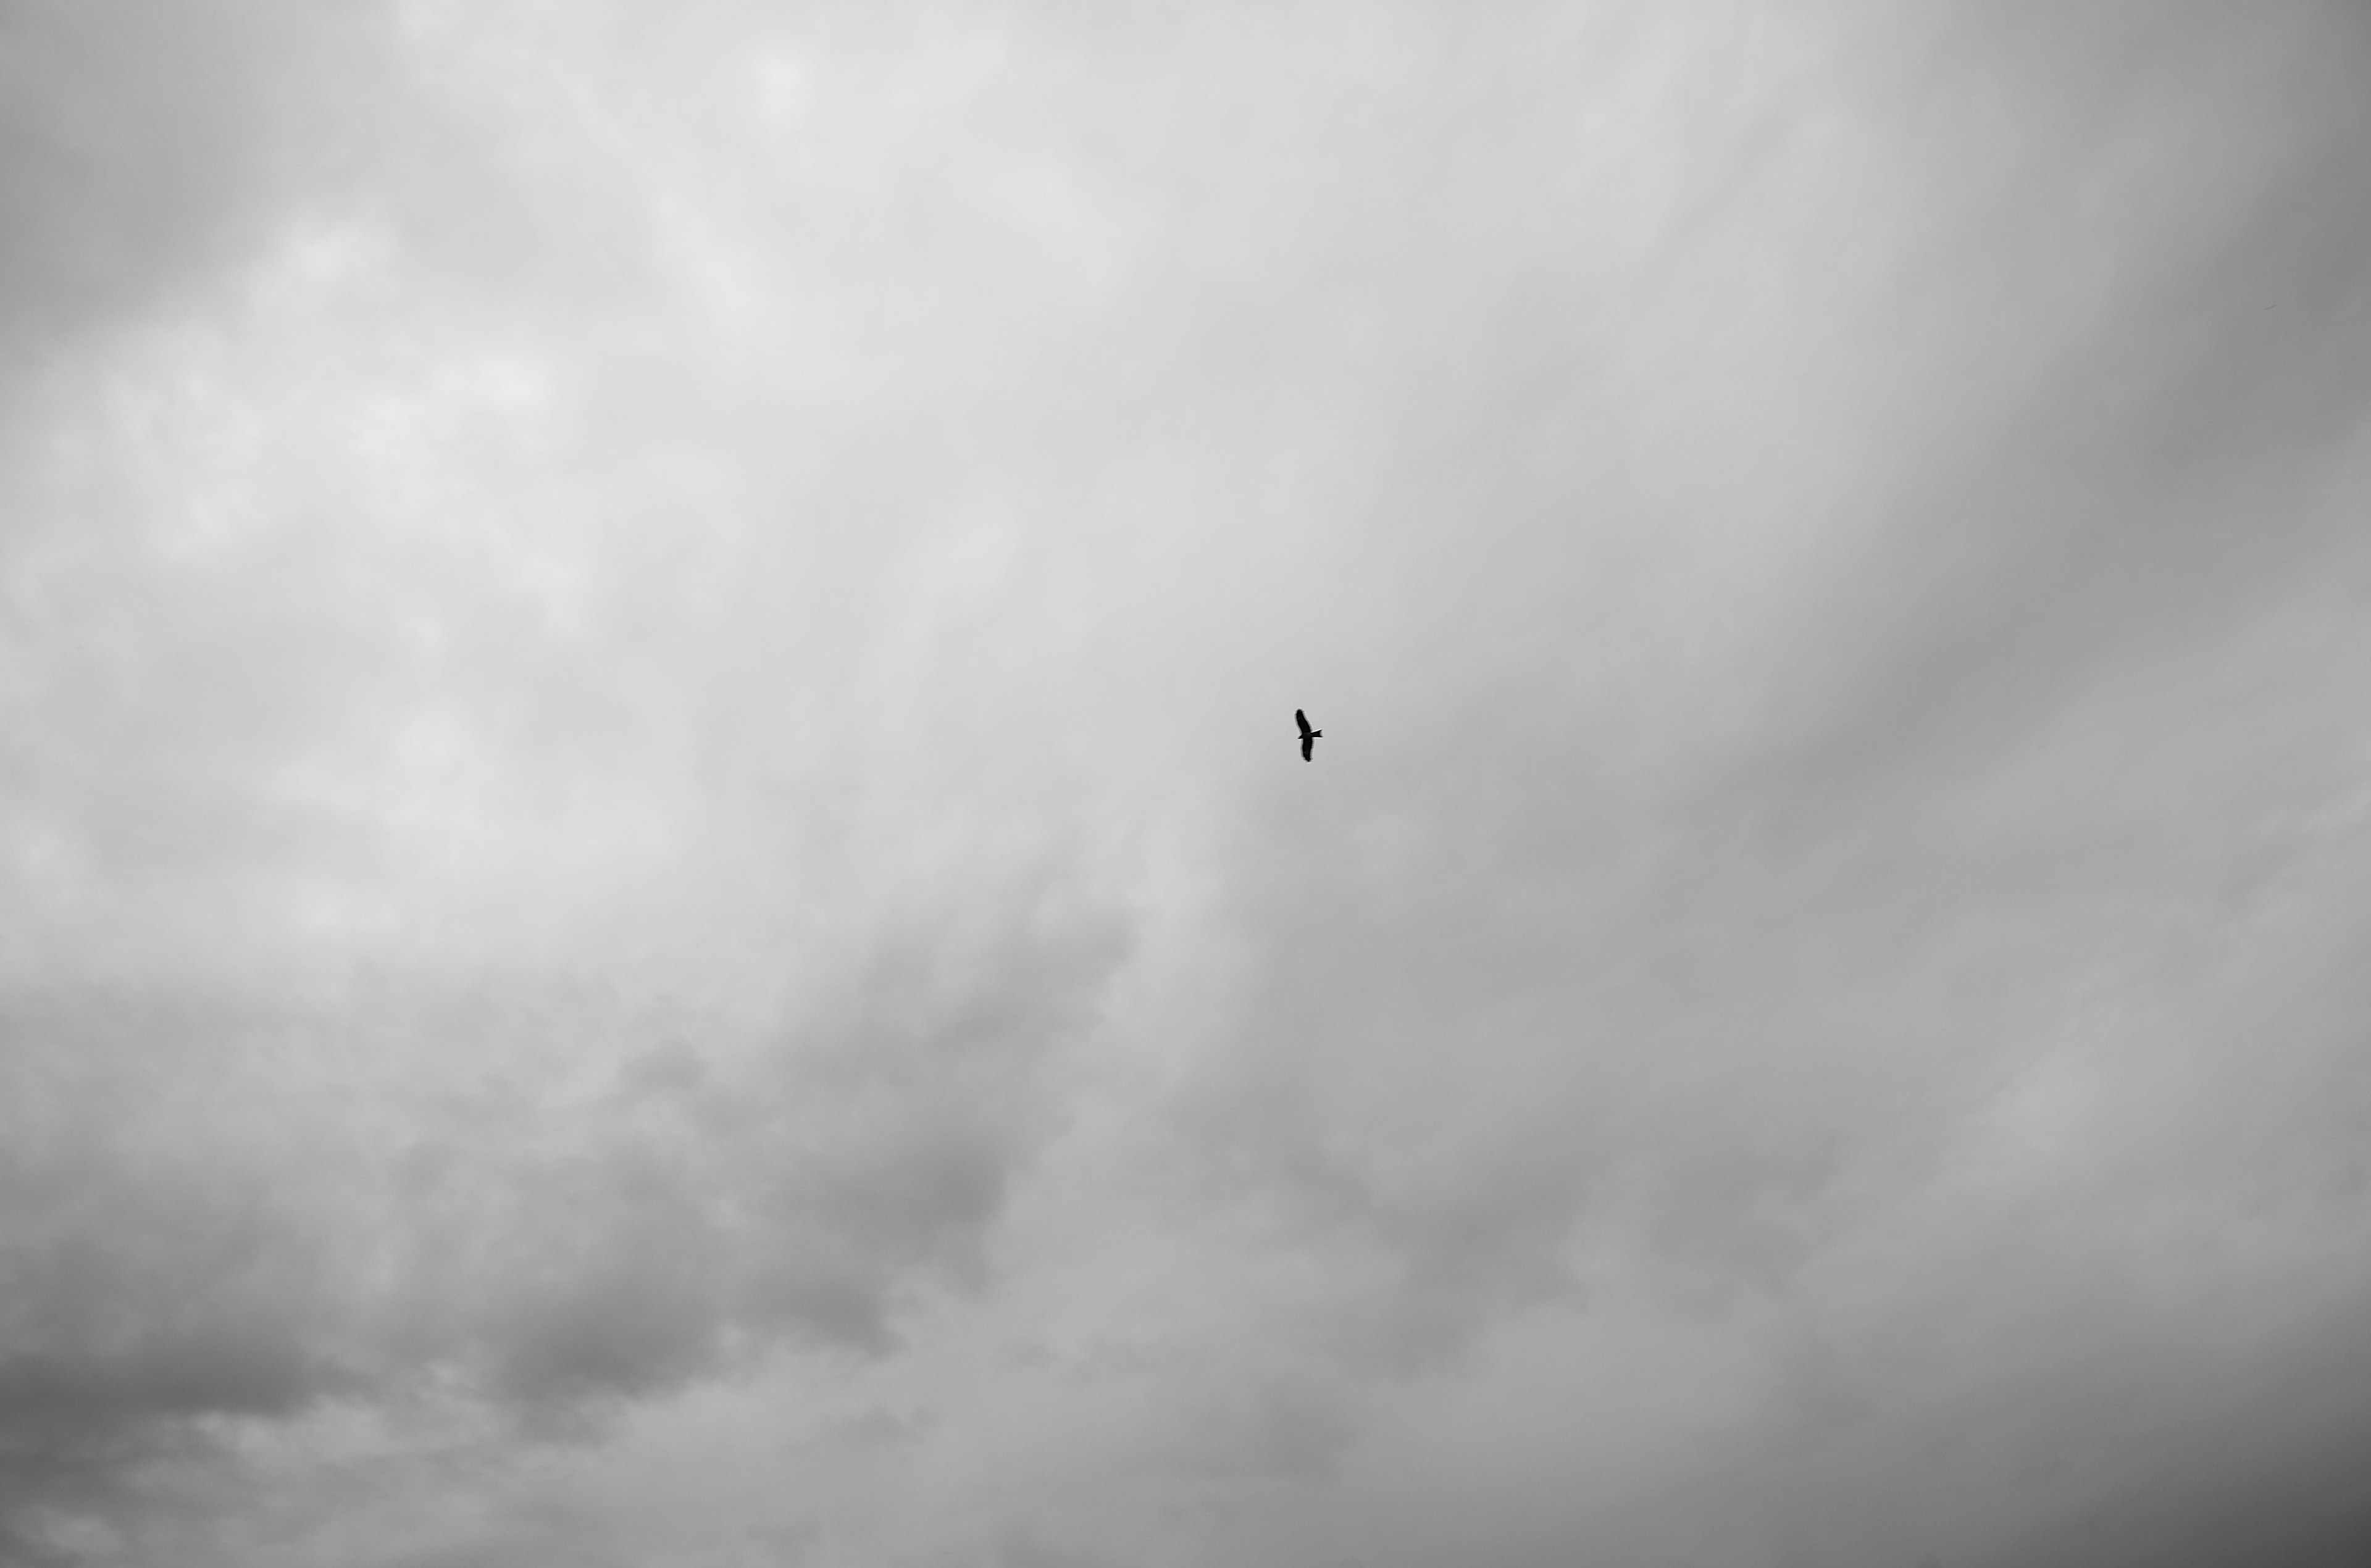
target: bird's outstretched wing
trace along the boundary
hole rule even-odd
[[[1313,741],[1309,734],[1304,733],[1301,743],[1301,749],[1304,761],[1311,761],[1313,749]]]
[[[1306,718],[1305,711],[1296,709],[1295,717],[1301,733],[1304,740],[1312,734],[1312,727]]]

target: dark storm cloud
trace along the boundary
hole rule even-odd
[[[868,1356],[895,1347],[898,1308],[918,1284],[976,1286],[986,1265],[981,1245],[1012,1182],[1057,1127],[1064,1055],[1096,1018],[1098,994],[1125,951],[1122,929],[1105,917],[1040,926],[1023,904],[990,906],[972,930],[902,930],[815,1015],[787,1025],[779,1043],[711,1072],[677,1049],[628,1069],[617,1113],[630,1126],[556,1160],[511,1161],[496,1148],[458,1162],[473,1181],[481,1158],[507,1173],[497,1201],[512,1206],[475,1245],[488,1294],[468,1333],[497,1389],[530,1412],[656,1390],[781,1334]],[[453,1282],[422,1278],[439,1295]]]
[[[2358,1560],[2371,1539],[2371,1483],[2363,1479],[2363,1459],[2371,1448],[2371,1340],[2352,1322],[2324,1322],[2209,1391],[2204,1407],[2163,1437],[2153,1435],[2132,1446],[2139,1456],[2107,1487],[1987,1560],[1985,1568],[2038,1568],[2053,1563],[2099,1564],[2102,1568],[2198,1568],[2231,1561],[2338,1566]]]
[[[10,1282],[0,1315],[0,1472],[7,1482],[0,1525],[13,1532],[55,1507],[108,1500],[147,1459],[188,1447],[193,1424],[210,1416],[284,1416],[352,1382],[336,1360],[336,1327],[320,1271],[324,1244],[303,1196],[280,1188],[270,1169],[269,1142],[287,1140],[265,1104],[237,1104],[241,1090],[270,1090],[254,1078],[255,1020],[237,1008],[149,995],[88,993],[9,997],[0,1025],[0,1273]]]
[[[1109,917],[1048,912],[1040,885],[948,929],[943,916],[895,937],[824,1006],[751,1039],[677,1035],[619,1056],[611,1043],[656,1024],[607,987],[547,989],[539,1001],[380,989],[382,1020],[359,1040],[344,1018],[88,989],[14,1003],[0,1044],[7,1082],[0,1263],[13,1283],[0,1324],[0,1467],[8,1522],[30,1544],[58,1508],[116,1506],[150,1459],[203,1454],[215,1420],[292,1417],[325,1401],[406,1402],[424,1379],[453,1377],[536,1430],[560,1435],[782,1343],[873,1357],[896,1344],[896,1320],[922,1290],[977,1288],[1006,1188],[1056,1128],[1062,1063],[1125,946]],[[457,1049],[484,1069],[475,1088],[413,1087],[381,1053]],[[309,1097],[289,1099],[292,1055],[321,1076]],[[605,1082],[566,1065],[584,1053],[622,1064]]]

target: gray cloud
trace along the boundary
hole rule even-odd
[[[15,1289],[0,1358],[12,1517],[37,1516],[76,1499],[95,1507],[158,1453],[202,1451],[221,1420],[291,1418],[328,1401],[404,1400],[422,1380],[455,1378],[545,1435],[588,1434],[620,1401],[653,1398],[781,1341],[876,1357],[896,1345],[896,1320],[919,1288],[979,1289],[1004,1190],[1057,1127],[1062,1055],[1095,1017],[1097,991],[1126,950],[1108,918],[1008,919],[989,910],[976,938],[928,925],[897,937],[817,1015],[783,1020],[753,1039],[680,1040],[622,1057],[608,1043],[648,1021],[614,992],[569,986],[500,1001],[380,991],[376,1005],[402,1009],[357,1043],[339,1014],[260,1015],[237,1006],[87,990],[20,1004],[7,1034],[15,1087],[5,1233]],[[367,1054],[418,1049],[440,1033],[488,1074],[464,1091],[388,1077]],[[323,1058],[353,1051],[305,1101],[289,1101],[288,1052]],[[607,1081],[556,1064],[580,1052],[623,1066]]]
[[[29,6],[14,9],[6,26],[7,120],[0,133],[0,182],[13,217],[0,282],[10,343],[21,354],[29,340],[81,324],[137,303],[164,278],[229,246],[256,158],[257,54],[227,10],[190,9],[146,18],[123,6]]]
[[[243,1077],[243,1020],[219,1008],[158,997],[66,995],[15,999],[4,1021],[9,1107],[6,1185],[0,1188],[0,1231],[12,1288],[0,1340],[0,1434],[5,1434],[7,1539],[15,1551],[38,1555],[22,1522],[59,1505],[106,1504],[143,1462],[186,1446],[204,1417],[289,1415],[346,1383],[322,1324],[317,1251],[302,1205],[276,1192],[248,1140],[264,1116],[223,1091]]]
[[[0,191],[12,216],[7,244],[0,248],[0,335],[17,371],[59,356],[81,331],[118,329],[215,282],[267,239],[289,203],[325,180],[351,175],[352,138],[334,118],[384,91],[372,77],[372,22],[365,8],[200,4],[160,13],[128,4],[70,5],[28,0],[0,23]]]
[[[2,178],[27,219],[0,271],[0,331],[29,351],[0,431],[0,1556],[64,1563],[1569,1562],[1953,1563],[2341,1558],[2358,1536],[2363,1318],[2364,548],[2361,18],[2343,8],[1761,13],[1729,6],[1058,13],[404,6],[335,14],[20,10]],[[1293,706],[1328,727],[1316,766],[1291,755]]]

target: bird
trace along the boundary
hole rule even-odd
[[[1324,731],[1313,729],[1304,712],[1297,708],[1295,717],[1301,733],[1301,752],[1305,762],[1313,759],[1313,741],[1323,736]]]

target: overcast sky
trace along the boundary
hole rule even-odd
[[[0,9],[0,1563],[152,1568],[1761,1568],[2354,1565],[2371,1540],[2371,23],[2360,5],[1519,4],[14,1]]]

